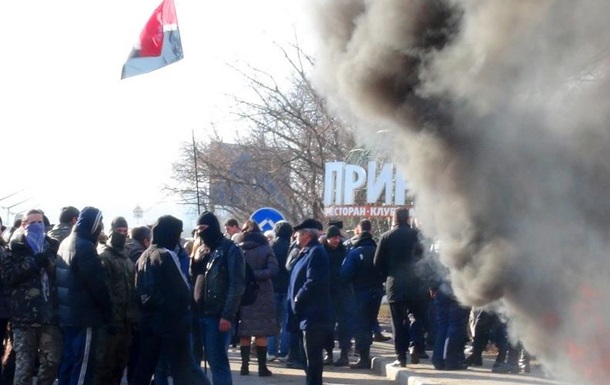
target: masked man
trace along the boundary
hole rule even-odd
[[[245,289],[245,264],[243,256],[239,248],[222,234],[218,220],[214,214],[206,211],[198,218],[196,230],[198,235],[203,240],[203,246],[199,247],[192,263],[192,272],[195,283],[194,298],[197,304],[201,321],[204,346],[207,359],[210,364],[214,385],[232,385],[232,379],[228,356],[228,349],[242,295]]]
[[[10,321],[12,326],[16,356],[15,384],[31,384],[34,374],[36,357],[40,362],[37,384],[50,385],[54,383],[61,357],[62,345],[62,336],[56,319],[57,303],[57,291],[55,283],[55,266],[59,243],[45,235],[45,229],[42,212],[38,210],[30,210],[23,219],[20,232],[11,239],[9,247],[11,252],[3,262],[2,277],[5,284],[9,285],[10,291],[11,317]]]
[[[105,278],[110,291],[113,312],[110,332],[105,342],[104,357],[101,370],[100,384],[120,385],[123,374],[129,359],[128,354],[130,345],[132,328],[136,321],[134,295],[134,263],[128,258],[126,244],[128,229],[127,221],[122,217],[117,217],[112,221],[107,243],[98,247],[99,254],[106,273]]]

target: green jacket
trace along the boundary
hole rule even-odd
[[[134,286],[135,268],[134,263],[128,258],[126,249],[118,250],[108,245],[101,245],[98,250],[101,261],[105,271],[105,279],[110,292],[112,304],[112,321],[115,326],[126,326],[134,324],[137,318],[136,313],[136,298]]]

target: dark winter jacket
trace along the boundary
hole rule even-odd
[[[289,247],[288,255],[287,260],[285,266],[289,274],[291,274],[293,268],[299,255],[300,251],[296,242],[292,242]]]
[[[191,328],[191,307],[192,299],[190,289],[181,272],[179,265],[168,249],[153,244],[143,252],[136,264],[136,277],[135,286],[138,297],[139,321],[140,328],[143,332],[155,335],[161,335],[182,334]]]
[[[287,292],[290,276],[290,274],[286,268],[286,263],[290,249],[291,237],[293,232],[292,227],[289,222],[281,221],[276,224],[275,230],[276,236],[274,240],[272,241],[271,246],[278,262],[279,271],[272,279],[273,286],[275,293],[287,294]]]
[[[341,289],[348,284],[340,278],[340,274],[341,266],[346,256],[346,248],[341,241],[335,249],[331,248],[328,244],[326,240],[324,240],[323,243],[324,248],[328,256],[329,261],[330,273],[330,278],[331,296],[337,289]]]
[[[159,218],[152,229],[152,245],[142,253],[136,264],[136,272],[135,287],[138,299],[139,319],[139,324],[143,333],[159,336],[178,335],[183,335],[189,331],[191,327],[192,316],[191,309],[192,299],[190,287],[186,276],[182,273],[178,256],[174,251],[178,246],[182,229],[182,221],[172,216],[167,215]]]
[[[232,241],[223,237],[220,243],[210,254],[205,246],[201,246],[197,251],[191,266],[192,279],[195,283],[194,298],[201,316],[219,317],[233,322],[236,317],[242,295],[245,289],[245,264],[243,256],[239,248]]]
[[[141,243],[135,240],[129,239],[128,238],[126,245],[126,247],[129,259],[135,264],[141,255],[146,249]]]
[[[421,260],[423,253],[422,247],[419,241],[418,232],[406,224],[404,225],[399,225],[384,233],[380,238],[374,259],[374,264],[386,279],[386,290],[387,300],[390,302],[409,300],[424,299],[427,293],[428,286],[418,275],[418,268],[417,263]]]
[[[340,276],[343,281],[352,283],[355,290],[366,289],[378,289],[382,288],[384,279],[378,269],[374,266],[373,261],[377,245],[369,232],[363,232],[355,238],[352,243],[353,247],[348,253],[340,270]]]
[[[2,272],[5,259],[9,256],[10,252],[5,248],[3,239],[0,238],[0,315],[0,319],[8,319],[10,316],[10,300],[9,302],[10,294],[10,289],[8,285],[4,283],[4,279],[2,278]]]
[[[101,214],[99,210],[91,207],[85,207],[81,212],[73,232],[62,242],[59,249],[56,269],[59,309],[59,320],[61,326],[90,327],[102,327],[110,324],[112,317],[112,306],[110,292],[106,284],[104,276],[104,269],[96,249],[96,244],[100,230]]]
[[[42,325],[57,324],[57,288],[55,282],[55,267],[59,243],[50,237],[45,237],[43,253],[49,261],[49,265],[43,269],[37,264],[34,258],[34,252],[26,240],[25,232],[21,232],[10,240],[10,254],[3,260],[2,276],[3,282],[8,285],[10,292],[10,310],[11,322],[16,325],[29,325],[33,324]],[[47,293],[43,288],[43,280],[47,281]]]
[[[244,306],[240,307],[240,319],[238,329],[239,336],[265,336],[278,334],[278,327],[276,320],[274,291],[271,278],[276,275],[279,269],[278,262],[268,241],[261,231],[257,232],[247,232],[239,234],[236,238],[236,242],[242,251],[246,263],[251,267],[253,271],[260,289],[256,299],[252,305]]]
[[[288,328],[295,333],[299,330],[310,330],[331,329],[331,314],[329,265],[328,256],[323,248],[317,240],[313,240],[301,249],[292,268],[288,293],[289,306],[288,313]]]

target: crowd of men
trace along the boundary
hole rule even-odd
[[[211,212],[200,214],[190,242],[183,242],[183,222],[172,216],[161,216],[152,227],[138,226],[130,229],[124,217],[114,217],[105,233],[101,211],[93,207],[64,207],[57,225],[51,227],[42,210],[29,210],[9,234],[7,230],[0,246],[0,276],[3,284],[0,299],[0,331],[5,349],[0,384],[31,384],[35,376],[39,385],[51,385],[57,380],[59,385],[94,384],[121,384],[125,375],[129,385],[167,384],[171,375],[174,384],[211,384],[201,367],[203,358],[209,365],[213,385],[232,385],[228,351],[232,340],[239,339],[242,363],[240,375],[248,375],[252,337],[260,376],[271,376],[267,361],[286,361],[286,366],[305,369],[306,385],[321,385],[324,365],[348,366],[352,369],[371,369],[370,349],[373,339],[390,339],[380,334],[377,318],[383,296],[389,304],[396,360],[393,365],[401,367],[427,358],[425,336],[432,338],[433,352],[432,363],[438,370],[458,370],[480,363],[480,348],[469,358],[464,357],[469,311],[458,304],[447,281],[422,274],[423,248],[419,232],[413,226],[407,209],[397,209],[393,217],[393,227],[375,240],[370,219],[361,219],[352,238],[345,239],[338,225],[323,226],[320,221],[309,218],[294,226],[284,220],[276,224],[272,236],[265,237],[256,223],[247,220],[241,228],[234,218],[225,222],[223,231],[217,217]],[[254,304],[240,303],[246,287],[246,264],[252,269],[260,288]],[[353,341],[358,361],[348,360]],[[340,356],[332,356],[337,340]],[[14,365],[6,358],[13,355]],[[436,321],[430,320],[432,309]]]

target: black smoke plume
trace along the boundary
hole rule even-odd
[[[316,69],[316,85],[344,117],[351,118],[363,138],[371,138],[381,130],[391,132],[394,156],[400,160],[417,196],[417,212],[426,233],[442,240],[442,262],[450,267],[452,283],[462,303],[475,306],[500,303],[510,317],[510,332],[560,378],[592,384],[610,383],[610,225],[610,24],[607,20],[610,4],[607,0],[514,0],[318,0],[315,4],[315,18],[320,35]]]

